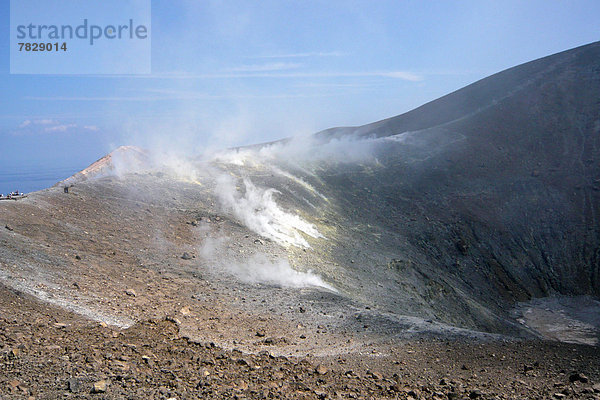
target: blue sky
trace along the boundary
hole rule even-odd
[[[120,144],[167,145],[198,151],[204,148],[249,144],[318,131],[333,126],[365,124],[404,112],[505,68],[600,39],[600,1],[333,1],[214,1],[152,0],[152,75],[134,76],[58,76],[9,74],[9,1],[0,1],[1,36],[0,43],[0,175],[25,165],[82,168]]]

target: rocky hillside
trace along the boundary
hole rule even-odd
[[[495,330],[492,314],[502,315],[513,303],[539,297],[558,295],[600,295],[600,72],[600,43],[596,42],[506,70],[402,115],[361,127],[333,129],[316,134],[324,142],[351,137],[374,138],[373,153],[378,162],[374,167],[329,163],[319,171],[318,176],[339,201],[337,210],[358,225],[370,227],[376,239],[370,239],[368,248],[358,248],[355,256],[339,251],[338,260],[355,258],[370,268],[389,269],[385,275],[386,281],[398,280],[398,286],[389,285],[389,294],[407,310],[417,303],[437,318],[468,326],[474,324]],[[367,241],[361,232],[351,237],[354,242]],[[346,262],[348,269],[357,264]]]
[[[344,352],[347,332],[390,338],[426,331],[444,335],[467,334],[464,329],[522,336],[537,335],[514,310],[517,303],[548,296],[600,296],[599,198],[600,188],[600,43],[594,43],[501,72],[408,113],[363,127],[331,129],[309,137],[226,151],[205,156],[183,155],[174,158],[131,147],[121,148],[54,188],[33,194],[21,201],[0,205],[1,223],[11,227],[0,232],[0,278],[6,285],[116,326],[129,326],[141,317],[155,318],[180,307],[190,297],[206,306],[221,304],[226,315],[238,306],[250,315],[273,318],[295,333],[309,325],[321,333],[327,326]],[[226,329],[220,341],[230,346],[245,343],[251,349],[255,332]],[[330,339],[290,342],[281,352],[321,351]],[[186,326],[198,337],[217,335],[207,325],[190,320]],[[598,343],[598,330],[590,329],[584,343]],[[316,311],[309,316],[290,311],[309,307]],[[144,294],[137,299],[125,292],[130,289]],[[598,324],[596,319],[585,319],[583,326]],[[582,297],[593,310],[598,302]],[[164,278],[167,273],[177,277],[176,283]],[[59,186],[74,185],[67,194]],[[254,317],[243,323],[252,327]]]

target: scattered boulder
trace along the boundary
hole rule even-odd
[[[167,315],[166,317],[165,315],[165,320],[169,322],[173,323],[179,326],[180,324],[181,326],[181,321],[177,318],[171,315]]]
[[[384,378],[382,374],[376,371],[368,371],[367,374],[372,378],[376,380],[381,380]]]
[[[191,260],[193,257],[188,253],[186,252],[185,251],[181,257],[184,260]]]
[[[276,338],[278,337],[270,337],[263,340],[262,343],[266,345],[273,345],[288,344],[288,340],[286,338],[282,337]]]
[[[470,246],[469,245],[465,240],[461,238],[456,242],[456,246],[459,251],[464,255],[467,255]]]
[[[130,288],[125,290],[125,294],[132,297],[136,297],[137,295],[134,289],[133,289]]]
[[[10,225],[6,224],[5,227],[7,230],[12,231],[13,231],[13,229]]]
[[[13,389],[15,389],[21,384],[20,381],[15,379],[16,380],[12,380],[7,384]]]
[[[315,368],[315,372],[320,375],[325,375],[329,371],[327,367],[322,364],[320,364]]]
[[[582,373],[574,372],[569,377],[569,382],[573,383],[575,382],[588,383],[589,380],[587,376]]]
[[[106,380],[102,380],[95,382],[93,385],[92,392],[95,393],[102,393],[106,392],[107,388],[108,385]]]
[[[70,378],[67,382],[67,386],[69,391],[73,393],[76,393],[80,391],[81,389],[81,382],[79,379],[75,378]]]
[[[388,262],[387,266],[388,268],[396,271],[401,272],[412,266],[413,264],[411,260],[401,259],[392,259],[392,260]],[[354,260],[351,260],[351,263],[354,263]]]
[[[187,316],[191,314],[191,311],[189,307],[187,306],[183,306],[179,311],[179,313],[183,315],[183,316]]]

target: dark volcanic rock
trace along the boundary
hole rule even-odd
[[[332,163],[320,166],[328,197],[337,199],[343,218],[332,217],[338,227],[353,226],[344,232],[365,259],[355,264],[347,262],[347,253],[339,251],[336,261],[361,275],[364,265],[384,265],[389,262],[380,258],[414,260],[410,273],[393,274],[394,270],[405,269],[399,264],[373,272],[369,278],[387,282],[383,287],[361,288],[363,297],[378,303],[393,303],[405,313],[434,314],[441,321],[493,331],[514,331],[515,327],[498,321],[515,302],[555,294],[600,296],[600,192],[594,190],[600,171],[600,43],[596,42],[503,71],[402,115],[360,127],[330,129],[316,135],[324,142],[345,137],[379,137],[371,146],[378,163],[375,168]],[[365,233],[378,238],[366,247],[362,245]],[[332,249],[343,248],[341,243]]]

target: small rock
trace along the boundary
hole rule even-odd
[[[306,308],[305,310],[302,306],[300,308],[299,306],[299,311],[300,313],[304,313],[306,312]]]
[[[261,330],[259,330],[256,332],[256,336],[259,337],[264,337],[266,335],[265,331]]]
[[[587,383],[589,380],[587,376],[582,373],[573,372],[569,377],[569,381],[572,383],[579,381],[579,382],[583,383]]]
[[[125,292],[125,294],[132,297],[136,297],[137,295],[134,289],[126,289]]]
[[[319,399],[327,399],[328,396],[326,392],[317,390],[318,391],[314,391],[314,393],[317,397]]]
[[[95,393],[102,393],[106,392],[107,388],[107,381],[105,380],[94,382],[92,392]]]
[[[256,244],[264,245],[263,244],[263,242],[259,239],[255,239],[254,242]]]
[[[324,364],[320,364],[315,368],[315,372],[319,374],[320,375],[324,375],[328,372],[328,368],[323,365]]]
[[[149,356],[145,355],[141,357],[144,362],[149,365],[152,365],[153,364],[152,360]]]
[[[377,380],[381,380],[383,379],[383,375],[380,373],[376,371],[368,371],[368,373],[373,379]]]
[[[68,390],[73,393],[77,393],[81,388],[81,383],[79,379],[75,378],[70,378],[67,382]]]
[[[477,399],[481,397],[482,395],[480,391],[478,390],[472,390],[469,395],[469,398],[473,399]]]
[[[554,393],[553,397],[559,399],[567,398],[566,397],[566,395],[562,393]]]
[[[187,316],[191,314],[191,311],[189,307],[187,306],[183,306],[179,311],[182,315]]]
[[[600,393],[600,384],[596,384],[592,386],[592,390],[593,389],[595,393]]]
[[[170,315],[166,315],[168,316],[165,316],[165,320],[169,322],[171,322],[179,326],[180,324],[181,326],[181,321],[177,318]]]
[[[80,260],[83,258],[79,255],[75,255],[75,259]]]
[[[192,256],[188,253],[186,252],[185,251],[181,257],[184,260],[191,260],[192,258]]]
[[[10,225],[6,224],[5,227],[7,230],[12,231],[13,231],[13,229]]]
[[[470,246],[469,245],[465,240],[461,238],[456,242],[456,246],[459,251],[464,255],[467,255]]]
[[[245,366],[250,366],[250,365],[246,359],[242,358],[241,358],[237,360],[237,364]]]
[[[390,391],[396,392],[400,392],[401,390],[400,386],[396,384],[392,384],[389,389],[390,389]]]

